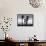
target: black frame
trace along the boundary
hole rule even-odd
[[[33,14],[17,14],[17,26],[33,26],[34,20],[34,18]],[[32,19],[32,24],[27,24],[27,23],[29,20],[29,18]],[[22,21],[22,23],[19,24],[18,21],[20,18]],[[24,19],[24,24],[23,21]]]

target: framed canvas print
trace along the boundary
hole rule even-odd
[[[33,14],[17,14],[17,26],[33,26],[34,21],[33,19],[33,17],[34,19]]]

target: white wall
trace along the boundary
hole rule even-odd
[[[26,40],[30,37],[31,37],[35,34],[36,34],[38,39],[41,40],[45,40],[46,39],[45,36],[46,33],[45,32],[46,28],[45,30],[45,17],[46,13],[44,12],[46,12],[46,8],[42,7],[38,8],[32,8],[30,5],[28,0],[0,0],[0,16],[3,17],[4,16],[9,17],[13,17],[12,27],[11,27],[10,31],[7,31],[12,35],[14,36],[12,37],[16,37],[17,40]],[[17,27],[17,14],[34,14],[34,26],[32,27]],[[2,36],[0,36],[0,39],[2,39]],[[2,32],[2,31],[1,30],[1,32]],[[1,33],[0,32],[0,34],[1,34]]]

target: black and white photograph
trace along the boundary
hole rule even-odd
[[[17,14],[17,25],[20,26],[33,26],[34,17],[33,14]]]

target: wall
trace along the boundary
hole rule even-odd
[[[36,34],[38,39],[41,40],[45,40],[46,39],[45,36],[46,32],[45,34],[45,17],[46,13],[44,12],[46,12],[46,8],[42,7],[38,8],[35,8],[31,7],[28,0],[0,0],[0,17],[5,17],[3,16],[9,17],[13,17],[13,20],[12,25],[10,31],[7,32],[9,33],[18,40],[26,40],[30,38],[28,37],[32,37],[35,33]],[[17,14],[34,14],[34,26],[32,27],[18,27],[17,24]],[[0,37],[0,39],[5,39],[1,36]],[[1,33],[5,34],[1,31],[0,32],[1,32],[0,35],[1,35],[3,34]]]

